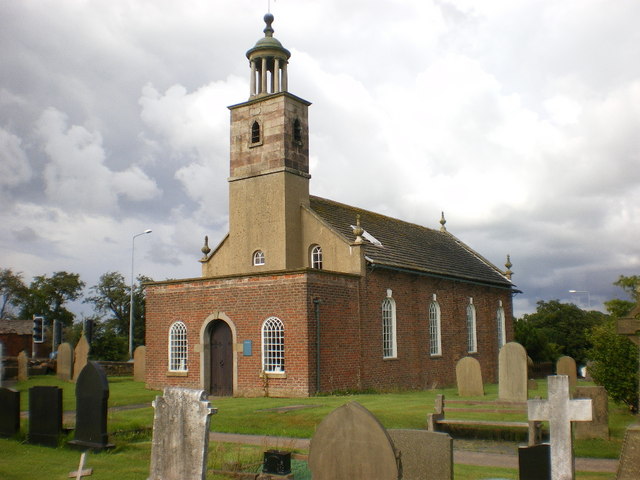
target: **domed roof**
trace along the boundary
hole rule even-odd
[[[257,41],[254,47],[247,51],[246,55],[248,59],[256,53],[262,51],[270,51],[273,53],[281,53],[286,59],[290,58],[290,52],[282,46],[281,42],[272,36],[274,31],[271,25],[275,17],[270,12],[264,15],[264,19],[266,26],[264,30],[265,36]]]

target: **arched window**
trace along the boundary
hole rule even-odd
[[[477,345],[476,322],[476,312],[475,307],[473,304],[473,299],[469,298],[469,303],[466,310],[467,332],[467,345],[469,353],[473,353],[477,352]]]
[[[506,333],[505,318],[505,314],[504,309],[502,305],[502,301],[499,301],[499,305],[497,311],[496,319],[497,323],[498,345],[498,351],[506,342]]]
[[[311,250],[311,267],[315,269],[323,269],[323,258],[322,249],[319,245],[315,245]]]
[[[436,299],[436,295],[434,293],[433,299],[429,306],[429,322],[430,344],[430,355],[442,355],[441,344],[441,317],[439,304]]]
[[[284,326],[282,321],[275,317],[270,317],[263,323],[262,330],[262,365],[264,373],[284,373]]]
[[[261,129],[258,120],[254,121],[251,127],[251,142],[252,144],[256,144],[261,142]]]
[[[169,371],[180,372],[187,371],[188,348],[187,335],[187,329],[185,324],[180,321],[176,321],[171,326],[169,332]]]
[[[395,358],[397,355],[396,330],[396,307],[395,302],[391,296],[391,290],[388,289],[387,296],[382,303],[382,326],[383,348],[383,358]]]
[[[253,265],[256,266],[260,266],[265,264],[265,257],[264,252],[260,251],[262,250],[258,250],[254,252],[253,257]]]

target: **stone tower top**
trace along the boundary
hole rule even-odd
[[[271,13],[267,13],[264,17],[266,25],[264,30],[265,36],[256,42],[255,46],[247,51],[246,55],[250,62],[251,68],[250,91],[250,98],[288,91],[287,68],[288,60],[291,55],[273,35],[274,31],[271,25],[274,21],[274,17]]]

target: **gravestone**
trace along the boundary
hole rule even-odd
[[[26,353],[23,349],[18,355],[17,360],[18,368],[17,379],[19,382],[28,380],[28,358]]]
[[[73,375],[73,381],[76,382],[81,372],[87,363],[90,347],[88,342],[84,334],[80,338],[75,348],[74,354]]]
[[[532,378],[531,377],[528,381],[528,389],[529,391],[538,389],[538,384],[536,380]]]
[[[569,380],[567,375],[548,376],[548,400],[542,400],[536,399],[528,401],[528,421],[549,421],[552,480],[573,480],[575,476],[575,461],[573,449],[572,422],[577,421],[589,421],[593,418],[591,412],[592,408],[590,399],[570,399],[569,390]]]
[[[472,357],[464,357],[456,363],[456,377],[458,392],[458,396],[484,396],[484,390],[481,369],[479,361]]]
[[[100,451],[115,446],[108,443],[107,420],[108,409],[109,387],[105,371],[97,362],[89,361],[79,375],[76,384],[76,422],[74,439],[68,443],[72,446],[86,450]]]
[[[592,420],[589,422],[579,422],[574,425],[574,433],[575,439],[609,439],[608,414],[608,397],[606,389],[601,386],[580,386],[575,389],[574,398],[590,398],[592,401]]]
[[[569,383],[570,391],[573,392],[576,387],[577,383],[577,366],[575,361],[572,357],[564,356],[559,358],[556,364],[556,375],[566,375],[569,379]]]
[[[216,412],[207,400],[208,396],[205,391],[173,387],[164,388],[163,396],[157,396],[153,404],[155,410],[154,417],[150,472],[149,480],[204,480],[206,476],[210,418],[211,414]]]
[[[453,439],[446,433],[431,432],[423,430],[389,429],[387,431],[392,440],[396,450],[400,456],[403,480],[453,480]]]
[[[541,444],[530,446],[519,446],[518,453],[519,480],[551,480],[551,469],[550,444]]]
[[[640,424],[635,424],[628,427],[625,433],[621,454],[616,477],[616,480],[637,480],[640,476]]]
[[[526,402],[528,397],[528,377],[527,356],[526,351],[523,346],[515,342],[509,342],[500,349],[499,356],[499,400],[509,402]]]
[[[57,447],[62,429],[62,389],[54,386],[37,386],[29,388],[29,428],[28,441],[31,443]]]
[[[138,346],[134,351],[133,358],[134,356],[134,381],[141,382],[145,382],[146,368],[146,346]]]
[[[63,381],[70,381],[73,377],[73,349],[69,343],[63,343],[58,346],[57,355],[57,359],[56,374],[57,378]]]
[[[0,387],[0,437],[11,437],[20,431],[20,392],[9,388]]]
[[[359,479],[398,480],[401,476],[397,454],[390,436],[377,419],[365,408],[355,402],[351,402],[336,409],[323,419],[319,425],[311,441],[308,462],[314,480]]]

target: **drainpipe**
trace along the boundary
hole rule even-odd
[[[320,375],[321,371],[320,364],[320,309],[321,300],[318,298],[313,299],[315,315],[316,325],[316,393],[320,393]]]

